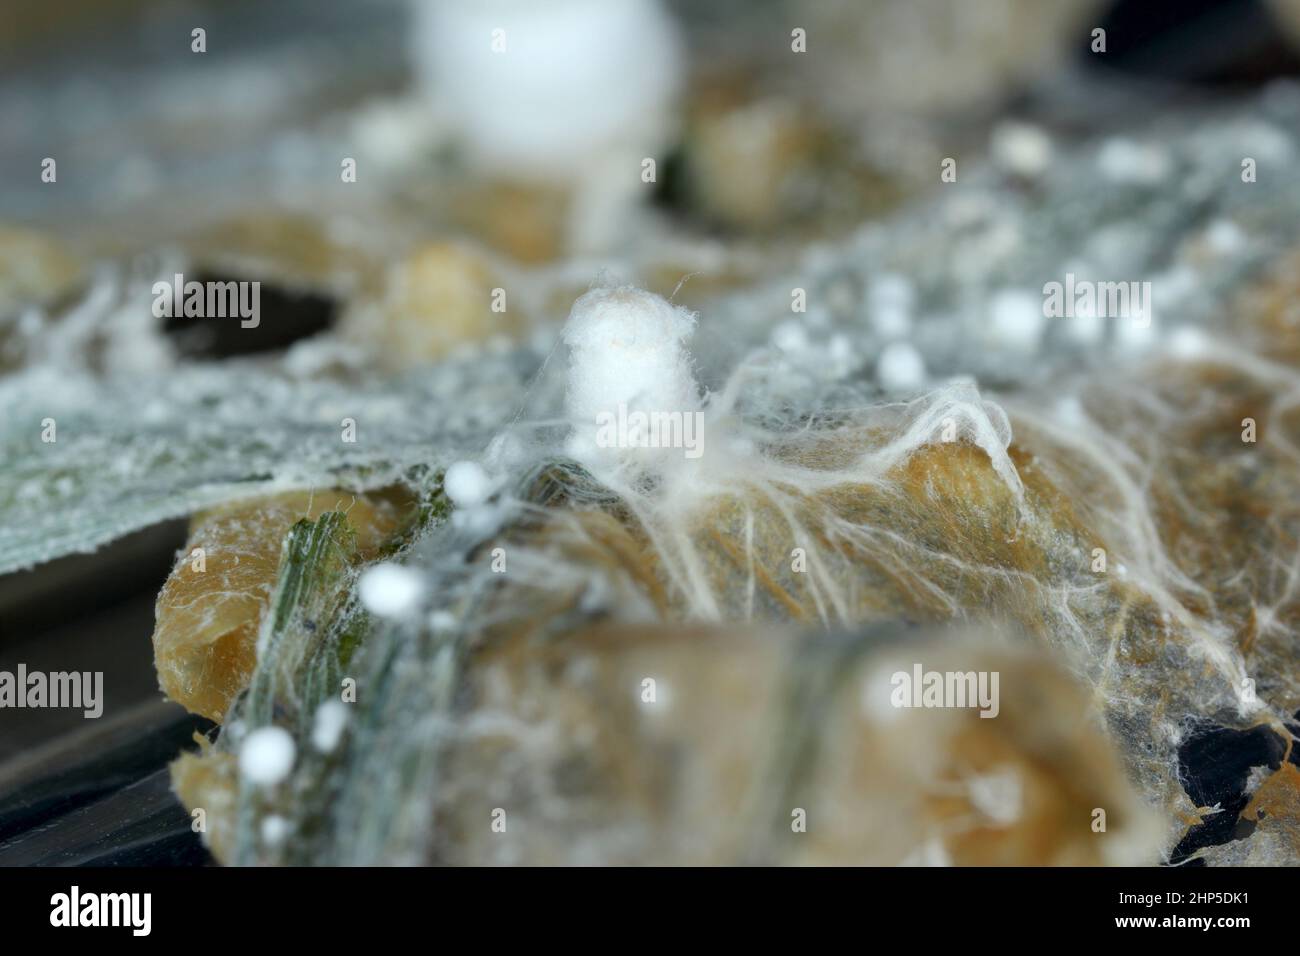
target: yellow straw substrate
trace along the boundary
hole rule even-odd
[[[356,535],[360,555],[372,554],[396,530],[399,510],[386,501],[337,490],[294,492],[237,504],[195,515],[185,551],[163,588],[156,603],[156,622],[153,638],[155,664],[161,688],[170,699],[203,716],[220,722],[234,698],[246,687],[256,663],[256,638],[275,583],[284,535],[298,519],[314,520],[328,511],[343,511]]]
[[[183,805],[190,811],[194,827],[202,820],[202,840],[219,862],[228,863],[233,856],[238,788],[237,758],[234,754],[213,751],[206,739],[196,734],[200,747],[200,753],[183,753],[169,766],[172,787]]]
[[[381,301],[360,305],[350,311],[343,320],[344,337],[378,347],[386,363],[397,368],[438,360],[460,348],[480,345],[499,335],[506,339],[518,338],[527,324],[522,305],[507,296],[507,283],[498,273],[491,259],[476,248],[453,242],[434,242],[418,247],[390,271],[386,293]]]
[[[1090,711],[1088,695],[1038,651],[1015,643],[918,635],[899,643],[758,629],[619,626],[572,631],[541,642],[519,632],[478,648],[468,665],[462,733],[455,735],[437,807],[438,860],[458,864],[527,863],[676,864],[773,863],[817,865],[947,862],[969,865],[1095,865],[1155,860],[1161,832],[1157,817],[1139,801]],[[933,669],[1000,674],[1001,690],[996,719],[984,719],[976,708],[899,709],[891,704],[891,675],[918,661]],[[508,804],[509,829],[500,834],[483,825],[484,809]]]

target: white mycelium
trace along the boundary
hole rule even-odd
[[[293,767],[296,755],[296,746],[293,738],[284,728],[268,726],[253,730],[242,742],[239,754],[239,768],[242,776],[251,783],[262,786],[274,786],[287,778]]]
[[[322,753],[329,753],[334,751],[341,739],[348,720],[348,705],[339,700],[327,700],[318,707],[314,716],[311,738],[313,746]]]
[[[660,146],[671,123],[671,108],[681,82],[681,41],[673,22],[657,0],[549,0],[544,4],[527,0],[421,0],[413,5],[413,47],[417,69],[431,97],[440,105],[480,159],[488,163],[537,175],[572,175],[574,164],[611,149],[649,156]]]
[[[444,490],[448,498],[458,507],[472,507],[484,503],[492,493],[492,482],[482,466],[473,461],[457,461],[447,468],[443,481]]]
[[[747,380],[762,373],[762,353],[738,365],[720,391],[702,400],[685,343],[695,326],[695,315],[652,293],[627,286],[595,289],[575,301],[563,338],[570,351],[565,407],[571,427],[568,450],[604,487],[617,494],[645,530],[667,574],[694,616],[716,619],[720,608],[691,529],[694,517],[724,497],[738,497],[787,523],[788,539],[807,543],[808,573],[821,616],[829,621],[842,616],[850,604],[846,574],[831,570],[840,557],[810,543],[826,536],[870,543],[872,530],[851,525],[824,508],[808,508],[808,493],[848,485],[890,485],[892,469],[922,447],[938,442],[966,441],[979,447],[1018,502],[1023,502],[1023,485],[1007,452],[1012,436],[1006,415],[998,405],[983,400],[974,384],[961,382],[942,387],[902,405],[887,404],[863,410],[864,421],[889,422],[894,438],[879,444],[864,442],[833,468],[818,457],[820,438],[797,421],[782,425],[779,407],[765,410],[775,429],[747,421],[737,405]],[[700,454],[692,456],[687,448],[637,444],[638,434],[619,434],[626,444],[611,444],[601,422],[631,421],[636,413],[677,413],[694,422]],[[883,354],[881,373],[887,387],[911,390],[926,383],[925,363],[912,345],[899,341]]]
[[[362,575],[358,584],[359,594],[362,602],[369,611],[382,617],[400,617],[408,614],[416,607],[423,592],[423,583],[419,573],[405,566],[389,563],[382,563],[367,569]]]
[[[569,452],[599,476],[685,457],[686,447],[657,447],[656,436],[647,433],[650,416],[673,416],[683,423],[682,438],[697,420],[702,403],[685,342],[695,327],[695,315],[652,293],[628,286],[594,289],[576,300],[563,336],[570,351],[566,412],[573,426]]]

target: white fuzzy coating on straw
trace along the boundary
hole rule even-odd
[[[810,495],[844,486],[873,486],[886,491],[894,486],[894,469],[926,445],[965,442],[980,448],[1019,509],[1024,507],[1024,487],[1008,452],[1012,434],[1005,411],[983,398],[972,381],[955,381],[908,402],[862,407],[853,414],[860,436],[874,425],[881,431],[834,467],[821,457],[822,432],[782,426],[778,409],[769,410],[770,427],[746,420],[737,407],[749,379],[763,376],[762,355],[740,365],[720,391],[702,400],[685,343],[696,324],[694,315],[651,293],[626,286],[596,289],[577,299],[563,337],[571,352],[565,405],[571,425],[570,452],[608,489],[617,494],[643,532],[689,616],[706,620],[721,620],[723,602],[705,568],[707,560],[691,531],[697,515],[723,499],[740,500],[785,527],[788,539],[806,544],[809,586],[819,617],[828,622],[852,619],[854,576],[838,546],[816,546],[822,539],[877,551],[877,530],[851,524],[827,508],[809,508]],[[677,448],[612,448],[597,441],[596,417],[621,405],[641,411],[684,411],[698,414],[702,454],[693,461]],[[516,567],[527,573],[533,556],[515,552]],[[905,384],[917,386],[924,371],[912,369]],[[555,574],[554,559],[539,555],[539,559]]]

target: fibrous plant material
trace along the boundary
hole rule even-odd
[[[189,808],[209,811],[208,842],[222,861],[241,863],[590,862],[959,862],[963,863],[1290,862],[1297,859],[1295,809],[1297,447],[1294,260],[1268,261],[1296,241],[1300,190],[1282,173],[1295,153],[1296,103],[1280,97],[1247,112],[1070,151],[1050,178],[1022,134],[991,168],[962,171],[961,188],[833,243],[765,263],[727,249],[713,263],[717,274],[785,273],[722,295],[692,315],[673,297],[601,280],[582,296],[596,269],[541,269],[520,284],[527,302],[573,306],[568,329],[540,324],[513,348],[474,350],[461,315],[442,329],[467,351],[387,379],[328,336],[259,365],[181,366],[130,380],[120,366],[34,365],[0,388],[20,424],[5,428],[0,510],[0,568],[94,546],[140,525],[281,488],[411,486],[422,502],[416,526],[377,550],[357,551],[338,502],[248,528],[261,573],[220,598],[235,608],[261,607],[250,676],[218,687],[223,729],[205,753],[178,761],[175,786]],[[943,672],[1000,674],[999,714],[893,706],[889,676],[918,664]],[[1043,313],[1043,283],[1097,275],[1154,275],[1154,316]],[[681,444],[651,445],[637,426],[619,432],[619,403],[630,413],[679,415]],[[684,247],[650,243],[626,253],[628,272],[676,260]],[[1251,188],[1232,176],[1243,148],[1259,154],[1263,178]],[[1226,783],[1208,770],[1230,743],[1246,764]],[[389,332],[398,343],[423,302],[402,299]],[[84,307],[82,327],[118,306],[114,287]],[[38,446],[32,422],[57,418],[60,443]],[[1192,201],[1168,199],[1170,171],[1180,169]],[[339,440],[344,418],[355,422],[357,442]],[[34,338],[62,342],[54,321]]]
[[[795,432],[749,427],[745,444],[702,459],[641,458],[632,477],[595,456],[594,473],[551,467],[522,490],[520,518],[474,550],[476,571],[450,579],[447,591],[465,595],[459,618],[475,622],[437,656],[446,673],[426,694],[431,721],[402,773],[423,767],[438,783],[401,830],[370,830],[359,844],[337,829],[338,851],[447,862],[783,861],[1080,863],[1149,861],[1211,809],[1193,803],[1180,776],[1180,745],[1199,722],[1262,728],[1290,746],[1289,725],[1255,696],[1256,638],[1236,646],[1201,596],[1210,568],[1168,556],[1198,509],[1200,475],[1180,465],[1182,455],[1236,438],[1232,398],[1243,385],[1197,364],[1154,362],[1143,377],[1158,390],[1198,389],[1210,417],[1193,416],[1144,458],[1116,457],[1086,411],[1093,404],[1085,384],[1068,432],[1030,411],[1008,415],[964,385],[911,404],[861,408],[831,427]],[[986,724],[975,714],[917,715],[919,740],[908,745],[906,725],[886,719],[877,745],[868,727],[808,716],[810,700],[772,717],[786,682],[824,658],[847,708],[889,716],[886,688],[846,662],[883,653],[878,629],[822,651],[812,639],[777,638],[797,660],[767,654],[773,639],[617,628],[584,638],[580,622],[594,614],[667,621],[791,622],[852,629],[897,618],[932,623],[990,616],[1056,659],[1083,686],[1035,669],[961,643],[908,644],[910,657],[1000,674],[1022,714]],[[612,343],[664,343],[672,368],[690,368],[676,337],[638,339],[647,316],[671,316],[670,305],[622,290],[603,299],[602,330]],[[833,841],[790,845],[771,805],[751,808],[748,800],[773,799],[774,781],[817,781],[815,811],[791,796],[792,808],[836,820]],[[574,357],[569,385],[582,393],[605,355],[611,371],[628,357],[615,347]],[[1248,839],[1290,855],[1288,813],[1269,821],[1267,810]],[[1287,709],[1295,703],[1295,675],[1270,656],[1268,695]],[[1139,477],[1147,494],[1186,502],[1187,516],[1150,519],[1133,487]],[[704,410],[712,442],[736,435],[725,392]],[[1288,799],[1290,770],[1282,765],[1247,812]],[[516,838],[499,840],[478,819],[489,805],[515,818]],[[1106,738],[1114,742],[1148,802],[1137,802],[1109,761]],[[485,566],[489,543],[509,555],[513,571],[497,586]],[[848,746],[827,781],[853,780],[841,793],[806,764]],[[570,343],[591,350],[590,303],[579,303]],[[690,764],[662,759],[674,739],[691,740]],[[1110,395],[1111,435],[1136,414]],[[1289,487],[1269,513],[1285,523],[1297,490]],[[791,752],[767,755],[762,728],[770,726]],[[1084,711],[1095,727],[1071,744],[1050,735],[1078,733]],[[893,821],[887,833],[853,827],[859,819]],[[1214,494],[1231,496],[1238,479],[1218,474]],[[398,843],[421,833],[425,850],[412,857]],[[1077,774],[1093,760],[1083,777],[1104,789],[1081,794]],[[790,728],[806,718],[817,726],[804,738]],[[1294,439],[1280,428],[1273,446],[1284,451]],[[712,819],[718,805],[737,808],[721,822]],[[902,630],[882,642],[889,649],[908,639]],[[1001,652],[1034,655],[1014,640]],[[1232,560],[1250,573],[1248,549]],[[1243,323],[1268,318],[1243,310]],[[1045,771],[1045,753],[1062,764]]]
[[[443,783],[435,805],[432,860],[461,864],[878,864],[1116,864],[1149,860],[1160,840],[1158,818],[1135,796],[1076,686],[1038,653],[984,638],[887,627],[813,636],[766,631],[687,628],[603,627],[538,638],[521,632],[500,635],[470,655],[464,700],[448,730]],[[1007,710],[986,721],[974,710],[896,710],[888,702],[891,674],[915,659],[938,671],[956,666],[1000,673]],[[1076,824],[1100,807],[1108,808],[1104,833]],[[505,829],[485,827],[485,810],[508,807]]]
[[[1011,443],[1006,415],[969,396],[958,402],[940,393],[915,408],[870,409],[852,416],[853,426],[806,433],[745,433],[759,453],[737,454],[732,466],[720,465],[718,452],[689,480],[690,461],[676,462],[648,492],[626,484],[608,506],[584,505],[581,481],[569,493],[573,513],[550,513],[508,548],[525,573],[544,562],[549,569],[547,598],[555,613],[581,596],[556,594],[557,580],[585,589],[579,566],[617,568],[610,606],[637,605],[669,619],[798,620],[842,626],[895,617],[928,622],[988,615],[994,608],[1000,620],[1051,648],[1093,691],[1101,713],[1148,793],[1169,815],[1170,837],[1213,808],[1196,806],[1184,791],[1178,748],[1199,722],[1266,729],[1290,752],[1293,730],[1285,716],[1300,706],[1291,626],[1278,620],[1279,607],[1292,616],[1293,569],[1276,561],[1277,549],[1296,548],[1294,502],[1300,499],[1300,481],[1286,465],[1300,433],[1272,410],[1280,404],[1255,382],[1291,382],[1295,373],[1219,345],[1190,363],[1156,360],[1140,376],[1150,390],[1127,398],[1108,385],[1104,404],[1086,383],[1056,422],[1028,409],[1010,419],[1021,438]],[[1297,852],[1288,814],[1251,832],[1289,859]],[[1270,425],[1271,441],[1240,452],[1240,415],[1252,407]],[[1183,411],[1177,425],[1151,430],[1147,394]],[[1241,329],[1273,321],[1273,313],[1241,306]],[[1290,767],[1284,763],[1268,778],[1274,795],[1289,791]],[[542,597],[525,590],[511,626],[525,628],[528,607]],[[498,621],[512,600],[506,588],[489,614]],[[1116,445],[1140,421],[1145,441]],[[981,423],[957,428],[961,409]],[[1209,471],[1193,462],[1237,460]],[[559,556],[574,566],[570,574],[556,574]],[[1094,422],[1085,408],[1105,409]]]
[[[300,519],[315,520],[327,512],[341,512],[355,540],[354,548],[359,556],[373,555],[398,526],[399,516],[393,502],[328,489],[317,492],[294,492],[213,509],[195,516],[185,548],[158,598],[153,643],[160,686],[167,696],[194,712],[220,722],[233,701],[248,685],[258,658],[258,637],[272,592],[280,578],[281,543],[292,525]]]

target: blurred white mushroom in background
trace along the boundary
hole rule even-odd
[[[676,24],[658,0],[552,0],[544,5],[526,0],[480,0],[474,2],[415,2],[412,41],[417,74],[426,93],[457,132],[473,159],[483,168],[513,177],[543,181],[559,179],[581,184],[570,224],[577,247],[595,248],[606,244],[618,214],[647,194],[642,164],[645,159],[662,160],[662,150],[671,143],[677,119],[675,105],[685,78],[683,44]]]

